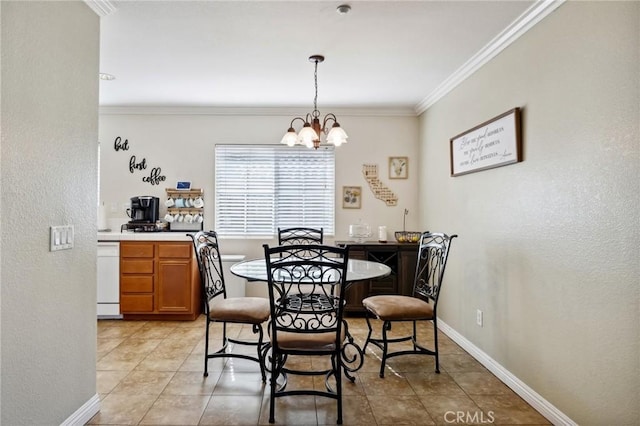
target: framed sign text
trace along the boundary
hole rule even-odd
[[[450,154],[451,176],[456,176],[502,166],[522,161],[521,118],[519,108],[514,108],[450,139]]]

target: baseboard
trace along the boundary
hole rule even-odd
[[[81,426],[86,424],[100,409],[100,397],[96,394],[92,397],[61,424],[61,426]]]
[[[578,426],[577,424],[562,412],[501,365],[463,336],[439,318],[438,319],[438,328],[490,371],[498,378],[528,403],[554,425]]]

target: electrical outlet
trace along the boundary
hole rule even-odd
[[[476,316],[476,322],[478,326],[482,327],[483,325],[483,311],[482,311],[479,309],[477,309]]]

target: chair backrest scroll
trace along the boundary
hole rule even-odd
[[[457,237],[457,235],[448,235],[441,233],[424,232],[421,236],[418,253],[418,258],[414,282],[414,295],[434,302],[434,310],[437,305],[452,239]]]
[[[269,247],[265,244],[264,249],[268,280],[268,286],[271,310],[271,332],[276,345],[278,341],[277,334],[281,332],[306,334],[335,332],[336,348],[340,345],[338,341],[343,325],[344,294],[343,290],[347,280],[348,248],[319,245],[301,245]]]
[[[226,297],[226,290],[221,257],[217,238],[217,234],[213,231],[207,231],[197,241],[194,237],[195,250],[200,272],[201,286],[205,309],[205,314],[208,315],[209,303],[212,299],[219,296]]]
[[[303,227],[294,227],[290,228],[278,228],[278,245],[290,245],[313,244],[323,244],[323,228],[315,229],[317,228]]]

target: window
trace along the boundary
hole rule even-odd
[[[323,228],[326,235],[334,235],[335,185],[335,152],[333,147],[323,147],[316,151],[298,147],[259,145],[215,145],[215,228],[220,236],[273,236],[277,234],[277,228],[300,226]]]

